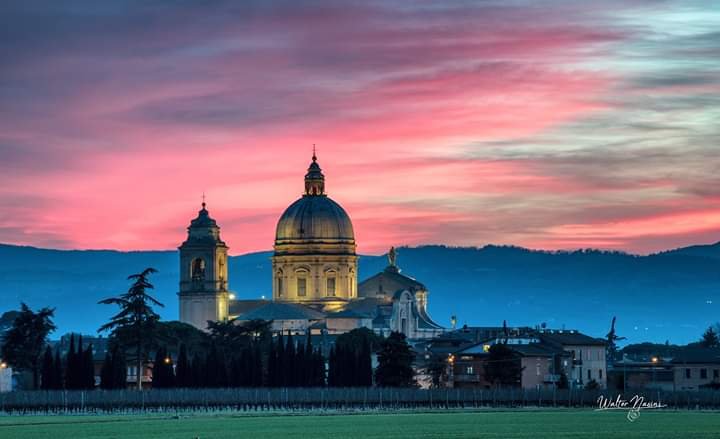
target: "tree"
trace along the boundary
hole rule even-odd
[[[562,390],[570,388],[569,387],[569,383],[567,375],[564,371],[560,373],[559,380],[557,384],[557,388]]]
[[[70,342],[68,352],[66,356],[65,381],[65,387],[70,390],[79,389],[79,379],[77,355],[75,349],[75,341],[74,334],[70,334]]]
[[[614,316],[611,322],[611,327],[607,335],[607,353],[606,357],[608,364],[612,364],[616,360],[617,346],[616,342],[621,341],[626,339],[626,337],[620,337],[616,335],[615,327],[616,321],[616,317]]]
[[[519,357],[506,343],[498,343],[491,346],[488,352],[488,356],[484,365],[485,379],[496,387],[509,386],[514,387],[520,385],[521,375],[522,369]]]
[[[186,388],[191,387],[192,379],[192,375],[191,366],[187,354],[187,350],[185,344],[181,344],[176,365],[176,383],[177,387]]]
[[[82,354],[81,359],[81,371],[82,375],[81,382],[81,388],[84,389],[91,390],[95,388],[95,375],[94,370],[93,351],[93,347],[91,343],[84,351],[81,350]]]
[[[127,279],[134,281],[127,292],[117,297],[105,299],[98,303],[103,304],[110,304],[119,306],[122,310],[111,318],[110,322],[100,327],[97,332],[112,331],[112,336],[116,338],[122,346],[133,348],[135,353],[135,362],[137,367],[136,384],[138,389],[142,390],[142,374],[143,366],[147,361],[147,356],[156,336],[155,327],[160,317],[153,309],[151,305],[165,306],[146,292],[154,287],[148,280],[149,275],[158,272],[153,268],[147,268],[140,273],[131,275]]]
[[[332,376],[332,386],[353,387],[368,387],[372,385],[373,375],[371,356],[373,350],[377,350],[383,339],[367,328],[358,328],[343,334],[337,338],[330,367]]]
[[[416,385],[412,365],[414,356],[411,349],[402,333],[396,332],[392,332],[389,337],[382,342],[378,354],[378,364],[375,374],[375,380],[377,385],[381,387],[411,387]]]
[[[114,388],[114,383],[112,374],[113,366],[113,360],[111,352],[106,352],[106,354],[101,368],[100,377],[100,388],[106,390],[110,390]]]
[[[53,389],[60,390],[64,388],[63,372],[64,370],[59,348],[55,352],[54,362],[53,377]]]
[[[47,307],[34,312],[24,303],[20,303],[22,308],[3,338],[2,351],[2,359],[19,371],[31,371],[33,378],[33,386],[36,390],[39,386],[41,359],[47,343],[48,335],[57,328],[52,320],[55,310]]]
[[[175,378],[172,365],[172,361],[165,347],[157,350],[153,364],[153,371],[152,382],[153,388],[167,388],[174,387],[175,383]]]
[[[585,390],[596,390],[600,389],[600,385],[595,379],[591,379],[593,380],[588,381],[585,386]]]
[[[373,374],[370,343],[368,340],[364,340],[357,356],[356,381],[356,385],[363,387],[372,387]]]
[[[704,333],[700,342],[703,347],[709,348],[720,347],[720,339],[715,331],[711,325]]]
[[[43,356],[41,374],[41,389],[45,390],[49,390],[53,389],[55,385],[54,380],[54,371],[55,371],[53,354],[50,346],[48,345]]]

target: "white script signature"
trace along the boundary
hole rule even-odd
[[[640,410],[647,409],[658,409],[667,407],[668,406],[658,401],[646,401],[644,396],[635,395],[628,399],[623,399],[622,395],[618,394],[614,400],[603,395],[599,396],[597,401],[598,405],[596,411],[615,410],[628,410],[627,418],[630,422],[634,422],[640,415]]]

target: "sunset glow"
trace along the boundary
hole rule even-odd
[[[591,247],[647,253],[683,245],[720,241],[720,4],[706,1],[610,0],[594,2],[505,0],[454,4],[392,1],[318,2],[300,7],[299,2],[132,2],[77,2],[76,6],[11,1],[0,15],[3,36],[0,40],[0,157],[0,242],[57,248],[172,249],[178,246],[205,193],[211,215],[217,220],[232,254],[271,249],[278,217],[300,194],[314,143],[327,180],[327,192],[352,216],[360,253],[383,253],[389,246],[429,244],[467,245],[508,244],[547,249]]]

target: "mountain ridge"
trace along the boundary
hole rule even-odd
[[[457,315],[460,324],[494,326],[506,319],[510,325],[533,325],[545,323],[552,327],[573,327],[594,336],[604,336],[613,314],[618,316],[618,332],[632,341],[685,342],[698,339],[704,328],[718,320],[720,301],[720,243],[674,249],[649,255],[589,249],[566,251],[533,250],[515,246],[451,247],[436,245],[400,248],[398,261],[403,272],[425,283],[430,290],[429,309],[434,320],[449,325],[450,315]],[[106,250],[59,250],[0,244],[0,312],[18,308],[21,300],[33,307],[48,306],[57,307],[58,334],[69,330],[93,333],[115,309],[96,303],[103,298],[123,292],[127,289],[126,277],[150,265],[160,270],[152,279],[156,286],[155,294],[167,306],[159,311],[164,319],[177,319],[178,254],[172,250],[128,251]],[[230,287],[241,300],[270,296],[270,250],[229,257]],[[385,255],[360,255],[359,280],[365,279],[388,265]]]

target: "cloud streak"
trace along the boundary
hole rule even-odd
[[[269,248],[281,211],[299,195],[311,144],[318,144],[330,194],[348,209],[354,220],[361,252],[380,252],[392,244],[446,243],[460,245],[502,243],[551,248],[598,246],[644,253],[720,236],[717,182],[720,104],[719,9],[697,1],[683,5],[654,0],[579,2],[496,1],[433,5],[416,2],[235,2],[173,3],[129,0],[117,3],[10,1],[0,19],[0,152],[2,156],[0,242],[64,247],[138,249],[174,248],[181,239],[203,190],[235,253]]]

